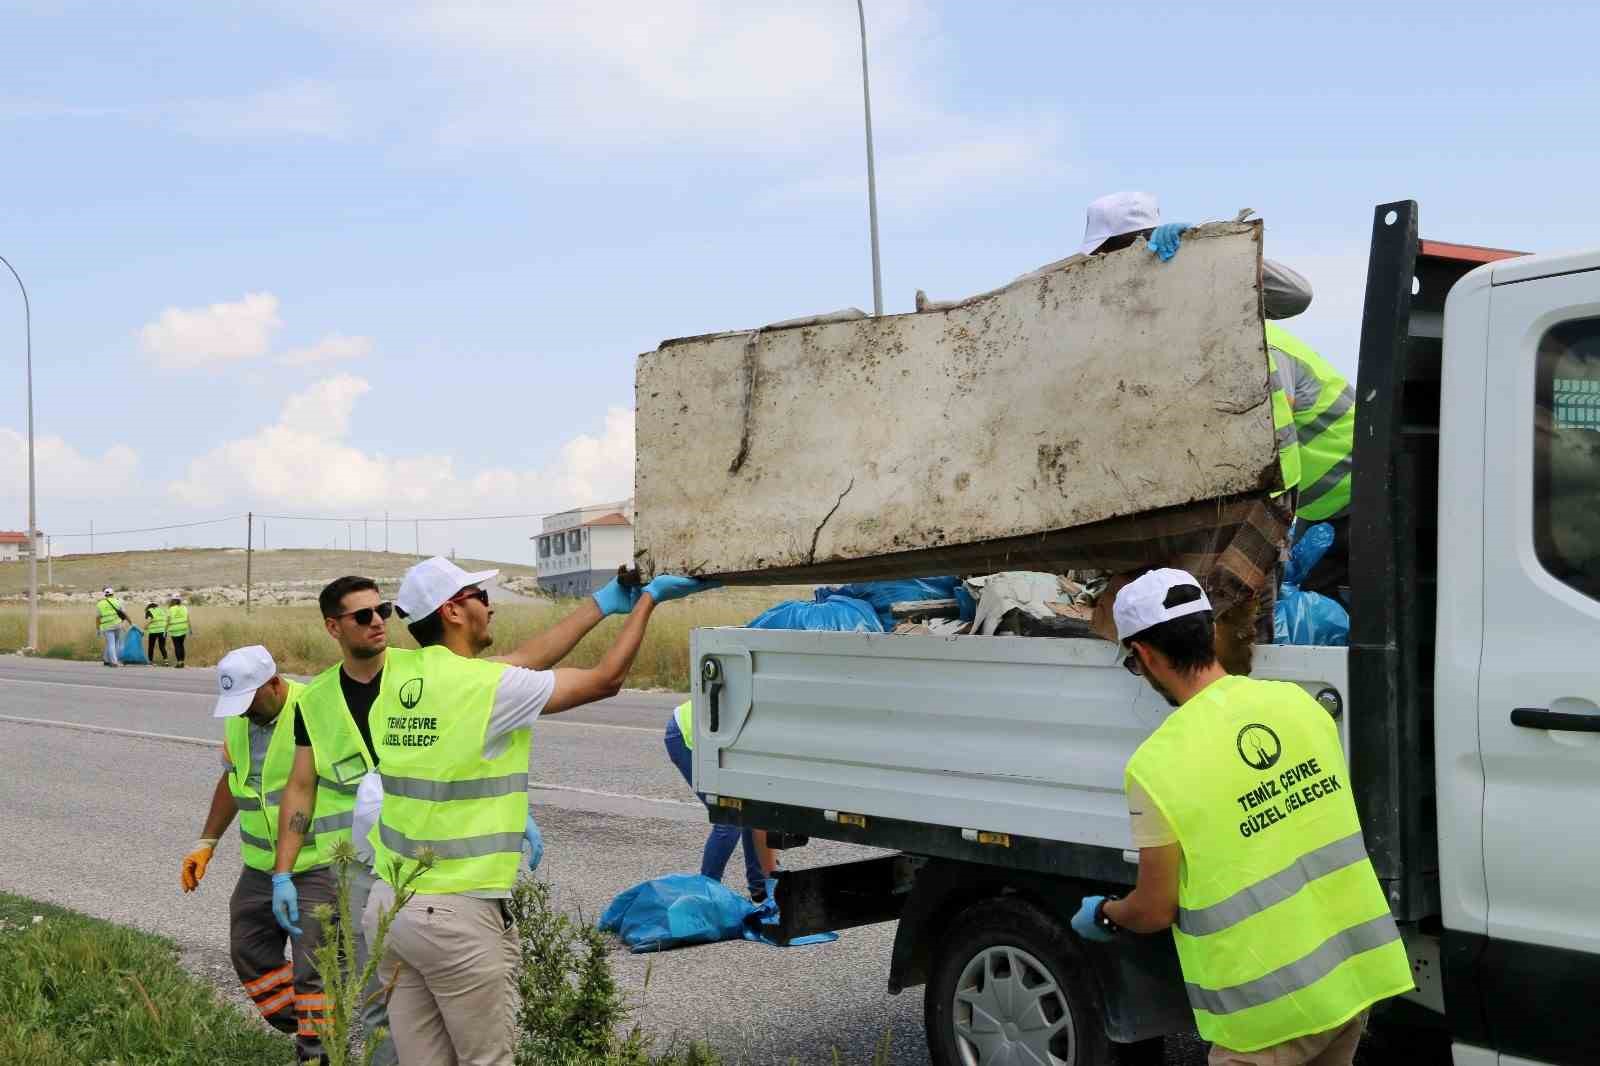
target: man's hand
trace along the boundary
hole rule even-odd
[[[623,585],[618,577],[613,579],[591,595],[601,612],[602,617],[630,613],[642,592],[638,585]]]
[[[544,847],[540,830],[533,816],[530,811],[525,824],[524,837],[530,847],[530,855],[528,867],[530,871],[536,870],[542,858]]]
[[[1147,242],[1148,248],[1164,262],[1171,260],[1179,250],[1181,235],[1192,226],[1187,223],[1168,223],[1155,228]]]
[[[719,587],[721,582],[699,580],[695,578],[672,575],[659,575],[643,588],[643,593],[650,595],[656,603],[660,604]]]
[[[272,903],[273,914],[280,927],[295,936],[302,936],[302,931],[296,924],[299,918],[298,911],[298,895],[290,873],[281,872],[273,874],[271,880],[273,888]]]
[[[194,848],[182,861],[180,880],[184,893],[192,892],[197,889],[206,872],[209,862],[214,854],[215,840],[202,840],[197,842]]]
[[[1099,942],[1110,942],[1114,938],[1112,933],[1098,924],[1096,918],[1099,907],[1107,898],[1103,895],[1093,895],[1084,898],[1078,911],[1071,920],[1071,928],[1084,940]]]

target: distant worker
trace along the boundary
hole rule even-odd
[[[747,887],[752,901],[759,904],[768,897],[768,880],[773,877],[777,864],[776,854],[767,845],[767,832],[725,824],[713,824],[703,847],[700,874],[720,883],[735,846],[742,846]],[[685,700],[668,717],[664,741],[669,758],[688,784],[693,788],[692,765],[694,738],[692,701]],[[706,796],[696,792],[703,804]]]
[[[1349,1065],[1356,1053],[1369,1007],[1414,988],[1407,952],[1366,850],[1335,720],[1298,685],[1226,675],[1214,656],[1214,614],[1196,579],[1182,570],[1158,569],[1122,588],[1113,604],[1117,635],[1129,654],[1124,664],[1176,708],[1135,752],[1125,768],[1125,786],[1139,862],[1136,887],[1126,898],[1089,895],[1070,924],[1084,939],[1114,943],[1123,932],[1172,934],[1199,1033],[1212,1043],[1210,1066]]]
[[[171,596],[168,614],[167,634],[171,637],[176,668],[185,668],[186,640],[191,632],[188,609],[182,602],[180,596]]]
[[[260,645],[230,651],[217,665],[219,694],[213,716],[225,719],[222,774],[216,785],[200,839],[182,864],[181,885],[186,894],[198,888],[219,839],[238,813],[242,869],[230,900],[229,953],[244,990],[269,1025],[295,1037],[300,1061],[316,1061],[324,1054],[316,1024],[325,1014],[324,986],[313,959],[323,931],[309,910],[316,905],[335,901],[336,883],[328,864],[334,833],[299,852],[292,874],[300,898],[307,903],[307,914],[291,934],[280,928],[274,917],[272,873],[275,857],[278,799],[287,782],[295,753],[289,716],[280,713],[297,699],[304,686],[281,676],[271,655]],[[292,962],[285,960],[286,940],[292,951]]]
[[[156,661],[156,651],[159,645],[162,664],[169,664],[167,639],[168,607],[152,602],[146,605],[144,613],[146,622],[147,644],[147,658],[153,665]]]
[[[119,650],[121,637],[121,626],[129,620],[120,601],[115,597],[113,589],[108,586],[103,589],[102,597],[96,602],[98,631],[103,642],[103,664],[109,667],[121,666]]]
[[[399,655],[391,648],[373,713],[380,724],[370,734],[384,790],[375,836],[376,868],[387,883],[374,888],[364,921],[371,929],[383,908],[393,905],[394,866],[409,877],[419,850],[429,848],[437,860],[410,885],[416,894],[394,920],[386,947],[383,973],[394,990],[388,1006],[397,1050],[403,1066],[510,1066],[513,1056],[517,938],[507,903],[520,868],[529,811],[527,790],[532,726],[540,717],[613,696],[622,688],[656,605],[709,587],[693,579],[660,575],[642,589],[613,581],[551,629],[529,638],[495,661],[476,658],[491,646],[489,592],[483,585],[498,571],[470,573],[437,556],[411,567],[403,579],[395,604],[422,650]],[[625,613],[628,618],[596,667],[550,669],[606,616]]]

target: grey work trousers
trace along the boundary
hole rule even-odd
[[[245,866],[230,899],[230,955],[239,980],[265,1021],[274,1028],[296,1037],[297,1056],[302,1060],[318,1060],[324,1053],[316,1024],[327,1016],[323,981],[313,956],[322,941],[322,928],[312,912],[319,904],[335,902],[336,886],[332,870],[321,868],[294,875],[293,880],[298,895],[302,936],[291,936],[278,925],[272,912],[272,887],[270,874]],[[292,950],[292,963],[285,958],[286,945]]]

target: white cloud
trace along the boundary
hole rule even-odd
[[[300,366],[362,358],[370,354],[373,344],[370,337],[330,333],[311,346],[289,349],[279,356],[279,360],[283,365]]]
[[[215,508],[227,502],[292,506],[298,511],[375,511],[388,508],[432,515],[481,512],[534,511],[632,494],[634,414],[630,409],[610,409],[600,435],[579,435],[562,446],[557,463],[532,472],[492,466],[475,472],[461,469],[455,457],[443,454],[396,457],[365,451],[350,441],[357,402],[372,389],[364,378],[342,374],[321,381],[288,398],[277,421],[246,438],[228,442],[191,461],[184,477],[168,486],[171,494],[185,504]]]
[[[231,139],[264,136],[282,136],[327,139],[340,139],[349,134],[352,124],[349,106],[336,88],[327,82],[300,78],[242,96],[185,101],[160,110],[159,120],[183,132],[202,137]]]
[[[83,454],[59,436],[35,437],[35,465],[40,505],[45,506],[54,501],[92,500],[129,496],[137,487],[138,456],[130,446],[120,443],[111,446],[98,456]],[[0,499],[21,502],[27,499],[27,439],[26,434],[0,426]],[[19,528],[26,523],[24,518],[12,523]]]
[[[273,334],[281,325],[278,298],[269,292],[246,293],[238,302],[218,303],[194,309],[168,308],[140,330],[141,345],[163,368],[182,369],[262,356],[269,350]]]

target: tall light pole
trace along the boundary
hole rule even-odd
[[[22,293],[25,315],[26,391],[28,446],[28,495],[29,603],[27,651],[36,651],[38,642],[37,523],[36,514],[35,461],[31,354],[31,309],[25,285],[13,266],[3,256],[0,260],[12,274]]]
[[[867,57],[867,41],[864,10],[864,0],[857,0],[861,37],[868,190],[874,305],[874,316],[881,316],[883,312],[875,173]]]

